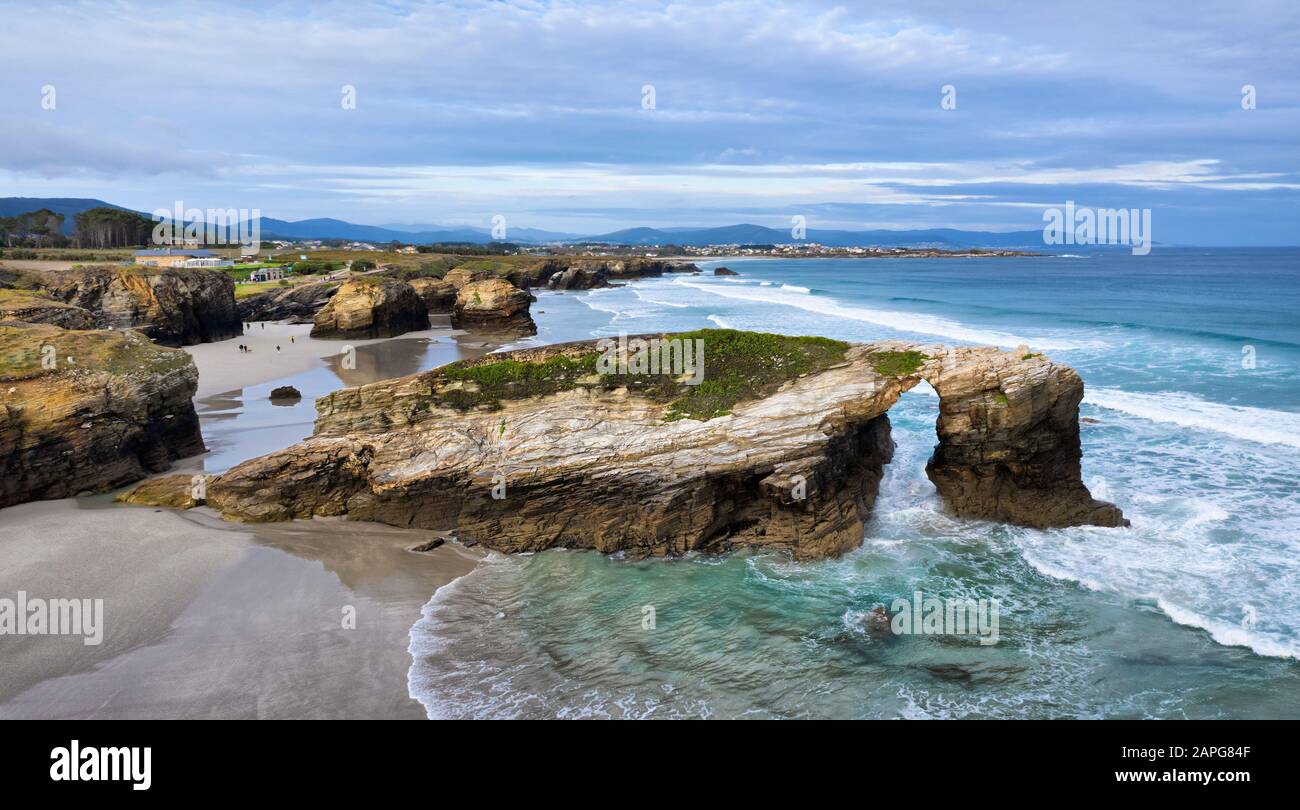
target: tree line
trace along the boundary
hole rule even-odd
[[[0,217],[0,236],[6,247],[46,247],[61,246],[70,241],[60,233],[65,216],[44,208],[36,211],[25,213],[10,217]]]

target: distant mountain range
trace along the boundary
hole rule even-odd
[[[507,232],[507,241],[523,244],[567,243],[584,242],[631,246],[667,245],[696,246],[739,244],[788,244],[794,242],[788,229],[775,229],[749,223],[718,227],[657,229],[648,227],[631,228],[603,234],[577,234],[516,227]],[[377,243],[400,242],[413,244],[460,243],[483,244],[493,241],[488,229],[415,224],[362,225],[331,218],[318,218],[292,222],[262,216],[260,226],[262,239],[336,239]],[[1042,230],[1003,232],[969,231],[947,228],[909,230],[871,230],[859,231],[807,229],[806,241],[834,247],[875,246],[893,247],[986,248],[1043,247]],[[63,232],[72,234],[75,214],[96,207],[124,208],[97,199],[0,197],[0,216],[11,216],[45,208],[66,216]]]

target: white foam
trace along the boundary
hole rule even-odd
[[[1087,391],[1084,402],[1152,421],[1179,425],[1183,427],[1214,431],[1250,441],[1300,448],[1300,413],[1252,407],[1218,404],[1183,392],[1151,393],[1133,393],[1111,388],[1095,388]]]
[[[710,314],[706,318],[720,328],[727,329],[734,329],[734,327],[715,314]]]
[[[1300,645],[1266,637],[1252,631],[1242,626],[1204,616],[1192,610],[1186,609],[1159,598],[1156,601],[1158,608],[1177,624],[1201,629],[1207,632],[1216,643],[1226,646],[1245,647],[1260,655],[1281,658],[1288,658],[1300,660]]]
[[[810,288],[788,284],[782,284],[781,289],[803,294],[807,294],[811,293]]]
[[[847,306],[830,297],[789,291],[786,286],[779,288],[746,288],[694,281],[687,278],[676,278],[673,283],[727,298],[791,307],[829,317],[872,323],[902,332],[932,335],[978,344],[1011,347],[1022,345],[1045,349],[1065,349],[1080,348],[1082,344],[1057,338],[1033,339],[1008,333],[970,328],[954,321],[930,315]]]

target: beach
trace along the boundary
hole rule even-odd
[[[185,512],[120,505],[109,494],[20,505],[0,512],[0,598],[103,599],[101,643],[89,646],[80,635],[5,636],[0,683],[0,718],[425,718],[424,709],[407,694],[408,634],[432,592],[472,570],[482,554],[451,542],[426,553],[408,550],[435,537],[432,533],[326,518],[282,524],[236,525],[203,508]],[[187,347],[201,373],[196,404],[211,453],[179,460],[170,472],[212,470],[275,449],[311,432],[313,385],[324,392],[481,354],[496,345],[444,327],[385,340],[341,341],[309,339],[310,325],[251,324],[244,337]],[[303,400],[284,408],[270,403],[263,388],[290,379],[305,389]],[[344,345],[356,347],[353,363],[340,362]],[[252,347],[251,355],[238,352],[241,343]]]
[[[407,635],[431,592],[473,569],[479,555],[450,543],[425,554],[406,550],[431,534],[327,519],[251,527],[228,523],[204,509],[184,513],[133,507],[112,507],[101,497],[89,506],[70,500],[31,503],[5,510],[6,536],[0,544],[0,593],[11,597],[20,589],[43,598],[95,598],[104,600],[104,637],[98,646],[85,645],[79,636],[29,636],[5,639],[5,665],[0,680],[0,718],[424,718],[420,705],[406,695]]]

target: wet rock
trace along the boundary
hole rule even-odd
[[[724,266],[720,266],[714,269],[713,274],[715,276],[737,276],[740,274]]]
[[[275,388],[270,392],[269,398],[272,400],[300,400],[302,395],[298,389],[293,386],[286,385]]]

